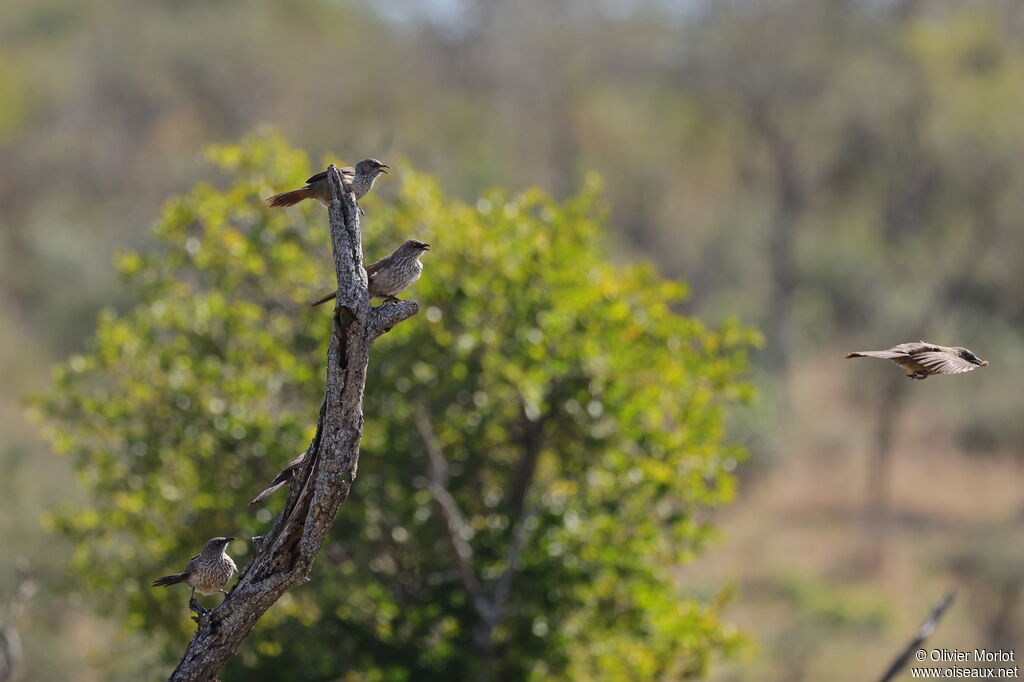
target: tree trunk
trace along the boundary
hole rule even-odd
[[[333,334],[329,346],[325,397],[321,406],[317,430],[302,468],[293,479],[289,496],[271,531],[263,537],[258,553],[241,574],[236,585],[218,608],[197,616],[198,628],[168,682],[204,682],[214,680],[254,626],[256,622],[287,590],[306,583],[314,560],[326,539],[340,504],[346,499],[356,475],[363,420],[362,408],[365,379],[372,344],[382,333],[418,312],[419,306],[414,300],[372,308],[367,289],[367,278],[363,267],[361,237],[357,207],[353,193],[343,190],[340,173],[332,163],[328,170],[332,199],[329,209],[331,238],[338,285]]]
[[[904,377],[893,375],[888,381],[885,391],[879,404],[874,452],[868,463],[865,503],[865,518],[869,547],[867,554],[868,570],[878,572],[882,570],[887,556],[890,513],[890,487],[894,433],[905,404],[906,386],[910,381]]]

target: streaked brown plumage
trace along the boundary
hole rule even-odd
[[[281,193],[270,197],[265,200],[268,207],[290,207],[306,199],[315,198],[326,206],[331,202],[330,189],[326,170],[309,177],[305,187]],[[387,174],[389,166],[376,159],[369,158],[361,161],[354,167],[347,167],[340,169],[344,185],[352,190],[357,200],[366,195],[372,188],[377,177],[383,173]]]
[[[368,278],[368,289],[371,297],[382,298],[397,302],[396,295],[419,280],[423,267],[418,259],[424,251],[430,250],[430,245],[416,240],[408,240],[391,254],[365,267]],[[336,292],[332,292],[311,304],[316,306],[336,298]]]
[[[947,347],[922,341],[915,343],[904,343],[883,351],[868,351],[848,353],[845,358],[868,357],[892,360],[907,372],[907,376],[912,379],[924,379],[931,375],[940,374],[960,374],[988,365],[988,361],[980,360],[971,350],[961,347]]]
[[[228,544],[236,538],[233,537],[215,537],[208,540],[200,553],[189,560],[183,572],[162,576],[153,581],[152,586],[168,586],[184,582],[192,588],[192,601],[197,590],[204,595],[211,595],[217,592],[227,594],[224,588],[237,566],[225,551]]]
[[[303,452],[289,463],[279,472],[270,485],[257,495],[249,504],[251,505],[261,503],[278,489],[284,485],[290,483],[296,471],[302,464],[307,453]]]

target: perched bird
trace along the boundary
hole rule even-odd
[[[251,505],[261,503],[278,489],[284,485],[289,483],[297,470],[303,463],[307,453],[303,452],[285,466],[277,475],[273,480],[270,485],[257,495],[249,504]]]
[[[268,207],[289,207],[309,198],[315,198],[326,206],[330,203],[331,197],[327,171],[323,171],[312,176],[308,179],[305,187],[289,191],[272,196],[265,200]],[[343,185],[354,193],[357,200],[366,195],[372,188],[376,179],[380,174],[388,172],[389,166],[376,159],[369,158],[361,161],[354,167],[347,167],[340,169]]]
[[[407,240],[391,254],[365,267],[368,278],[368,290],[371,297],[383,298],[391,302],[398,302],[396,295],[416,282],[420,277],[423,267],[418,259],[424,251],[430,250],[430,245],[416,240]],[[335,298],[337,292],[333,292],[312,303],[312,306],[317,306]]]
[[[200,553],[189,560],[183,572],[160,577],[153,581],[152,586],[169,586],[183,582],[192,587],[190,605],[197,611],[202,610],[194,600],[194,595],[197,590],[204,595],[211,595],[218,592],[228,593],[223,589],[236,569],[236,565],[225,551],[228,544],[236,538],[233,537],[215,537],[207,541]]]
[[[908,372],[907,376],[912,379],[924,379],[931,375],[940,374],[960,374],[989,365],[988,361],[981,360],[969,349],[961,347],[947,347],[920,341],[916,343],[904,343],[883,351],[869,351],[848,353],[845,358],[866,357],[890,359]]]

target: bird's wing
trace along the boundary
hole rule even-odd
[[[201,555],[197,554],[190,559],[186,565],[184,573],[188,573],[192,572],[195,568],[195,563],[196,564]]]
[[[364,267],[367,273],[368,279],[372,279],[375,274],[386,264],[388,258],[384,258]]]
[[[304,452],[300,454],[291,461],[279,472],[278,477],[299,467],[303,463],[308,451],[304,451]]]
[[[306,183],[311,184],[320,180],[325,179],[327,175],[327,171],[325,170],[314,175],[307,179]],[[339,170],[343,177],[348,176],[354,176],[355,172],[353,167],[345,167],[340,169]]]
[[[917,354],[927,352],[942,352],[955,353],[955,350],[952,348],[928,342],[922,340],[916,343],[901,344],[900,348],[904,348],[910,354]]]
[[[958,374],[967,372],[976,369],[978,366],[960,357],[954,353],[938,351],[929,351],[915,354],[913,359],[931,371],[938,374]]]
[[[290,481],[294,475],[296,469],[301,466],[308,452],[308,450],[299,455],[290,462],[278,473],[269,486],[259,493],[249,504],[251,505],[260,503],[266,499],[278,489]]]

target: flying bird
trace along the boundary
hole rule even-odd
[[[211,595],[217,592],[228,593],[223,589],[236,569],[235,563],[226,553],[227,546],[235,537],[214,537],[207,541],[200,553],[189,560],[183,572],[160,577],[153,581],[152,586],[168,586],[180,583],[184,583],[192,587],[190,606],[197,611],[205,611],[195,601],[194,595],[197,590],[204,595]]]
[[[931,375],[942,374],[960,374],[989,365],[988,361],[981,360],[969,349],[962,347],[947,347],[922,341],[915,343],[904,343],[882,351],[868,351],[848,353],[845,358],[866,357],[890,359],[906,371],[910,379],[924,379]]]
[[[329,205],[331,197],[327,171],[322,171],[309,178],[305,187],[285,192],[269,197],[265,201],[268,207],[290,207],[306,199],[315,198],[325,206]],[[345,167],[340,170],[344,187],[353,191],[357,200],[363,198],[372,188],[378,176],[387,173],[390,167],[377,159],[369,158],[361,161],[354,167]]]
[[[407,240],[391,254],[365,267],[368,278],[368,289],[371,297],[383,298],[391,302],[398,302],[397,294],[410,286],[418,280],[422,272],[423,266],[419,259],[423,252],[430,250],[430,244],[415,240]],[[317,306],[335,298],[338,292],[331,292],[310,305]]]

